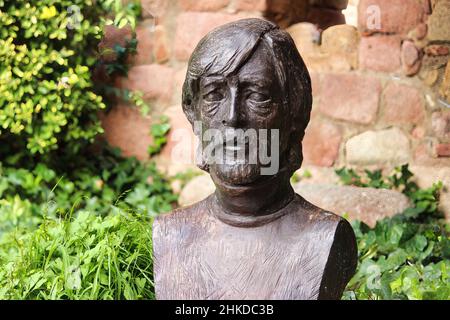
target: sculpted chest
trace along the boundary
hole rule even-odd
[[[283,216],[265,225],[253,228],[237,227],[226,224],[208,213],[204,206],[200,205],[194,209],[176,213],[163,218],[154,225],[155,285],[158,299],[318,299],[326,270],[326,266],[335,237],[337,223],[336,219],[324,219],[317,221],[317,215],[299,212]]]

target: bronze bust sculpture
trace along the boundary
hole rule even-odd
[[[304,63],[289,34],[270,22],[259,19],[244,19],[218,27],[202,39],[191,56],[183,89],[183,109],[190,123],[200,122],[202,129],[196,132],[199,136],[209,129],[223,134],[227,129],[258,130],[259,147],[249,146],[249,139],[225,138],[227,145],[221,140],[213,148],[225,146],[226,155],[213,158],[201,148],[199,166],[210,173],[216,188],[215,194],[191,206],[182,208],[156,218],[153,227],[154,273],[157,299],[340,299],[347,283],[355,272],[357,257],[355,236],[349,223],[338,216],[314,206],[293,191],[289,178],[300,166],[303,159],[301,141],[309,120],[312,102],[310,78]],[[261,148],[271,150],[272,163],[278,162],[277,170],[268,174],[261,174],[264,165],[263,161],[250,162],[247,158]],[[263,130],[277,132],[278,142],[261,138]],[[244,161],[236,161],[236,152],[247,146]],[[206,144],[205,139],[200,139],[202,148]]]

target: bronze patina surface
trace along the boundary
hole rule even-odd
[[[213,128],[223,133],[227,128],[279,130],[278,158],[280,167],[275,174],[261,175],[262,162],[240,163],[230,160],[223,163],[209,163],[200,152],[199,166],[210,174],[216,186],[216,191],[202,202],[156,217],[153,227],[154,273],[157,299],[340,299],[346,285],[355,271],[357,260],[357,250],[355,236],[349,223],[343,218],[314,206],[293,191],[289,178],[300,166],[303,159],[301,141],[309,121],[312,102],[310,77],[304,63],[289,34],[270,22],[259,19],[245,19],[216,28],[202,39],[191,56],[183,89],[183,109],[190,122],[201,121],[203,131]]]

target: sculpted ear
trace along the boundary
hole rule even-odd
[[[191,124],[193,127],[194,122],[196,119],[196,114],[195,116],[196,111],[194,89],[194,81],[188,78],[189,79],[186,79],[183,85],[182,96],[182,108],[188,120]]]
[[[193,126],[195,119],[195,114],[194,109],[192,105],[184,104],[183,102],[182,107],[183,111],[188,120],[191,124]]]

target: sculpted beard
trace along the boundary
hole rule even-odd
[[[255,164],[243,163],[245,164],[222,163],[224,164],[214,164],[210,166],[210,172],[215,175],[221,180],[228,183],[237,185],[248,184],[256,181],[260,176],[260,169],[261,165],[259,163]]]
[[[279,157],[279,150],[272,150],[271,135],[267,134],[262,138],[258,131],[253,137],[234,135],[217,143],[213,146],[214,151],[207,154],[203,154],[205,160],[207,158],[209,171],[212,175],[227,183],[237,185],[243,185],[256,182],[269,176],[261,174],[261,169],[271,164],[275,157]],[[278,143],[273,144],[278,148]]]

